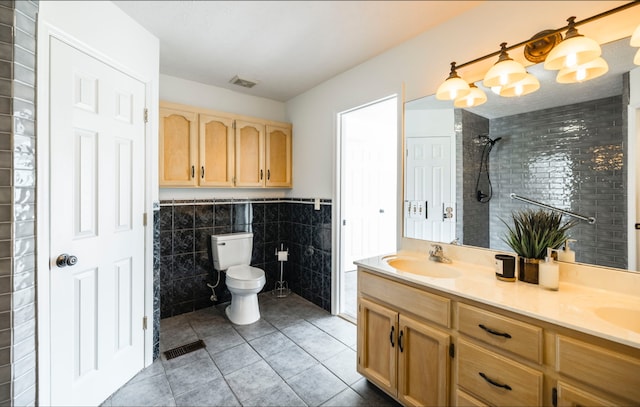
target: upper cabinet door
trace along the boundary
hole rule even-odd
[[[291,127],[285,127],[266,125],[266,177],[265,186],[270,187],[292,187],[292,134]]]
[[[164,186],[197,186],[196,168],[198,147],[197,142],[198,133],[197,120],[197,113],[164,108],[160,108],[159,151],[159,185]]]
[[[234,165],[234,142],[233,119],[200,114],[199,151],[200,155],[198,172],[199,182],[200,186],[233,187]]]
[[[266,174],[265,175],[264,154],[265,149],[264,145],[265,135],[264,125],[260,124],[237,120],[235,132],[235,167],[236,187],[264,187]]]

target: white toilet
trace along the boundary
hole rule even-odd
[[[230,234],[212,235],[212,253],[215,269],[221,271],[226,270],[226,284],[232,296],[231,303],[225,310],[227,316],[232,323],[239,325],[250,324],[259,320],[260,316],[257,294],[264,287],[266,280],[264,270],[250,266],[252,253],[253,233],[232,233]]]

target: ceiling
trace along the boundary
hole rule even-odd
[[[158,38],[160,42],[160,73],[284,102],[353,67],[413,37],[482,3],[482,1],[200,1],[133,1],[113,1],[121,9]],[[230,80],[236,75],[259,84],[250,89],[231,84]]]

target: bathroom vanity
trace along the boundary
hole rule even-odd
[[[426,252],[408,252],[387,256],[380,256],[358,261],[358,371],[369,380],[404,405],[517,406],[636,405],[640,403],[640,297],[573,282],[561,281],[560,291],[549,291],[528,283],[497,281],[493,268],[480,262],[473,264],[454,260],[451,265],[429,261]]]

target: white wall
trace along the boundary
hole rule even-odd
[[[277,121],[286,122],[285,107],[284,103],[260,97],[252,96],[226,89],[200,83],[167,75],[160,74],[160,99],[171,102],[184,104],[231,113],[250,116]]]
[[[421,109],[419,110],[405,110],[405,124],[406,122],[405,135],[406,138],[417,137],[427,137],[432,136],[439,137],[455,135],[455,127],[454,109]]]

